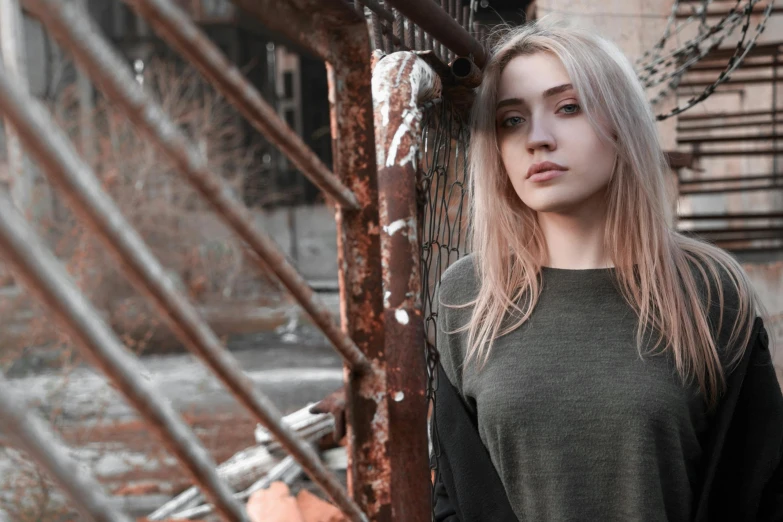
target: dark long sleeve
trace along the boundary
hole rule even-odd
[[[437,473],[434,488],[434,522],[461,522],[456,512],[456,508],[449,497],[448,492],[443,481],[440,473]]]
[[[710,446],[711,459],[705,478],[704,488],[696,521],[729,520],[741,522],[783,522],[783,399],[768,347],[769,338],[761,319],[757,318],[754,327],[753,341],[739,366],[728,378],[728,389],[735,391],[724,400],[716,418],[715,437]]]
[[[774,474],[766,485],[760,502],[758,518],[758,522],[779,522],[783,521],[783,456],[778,458],[778,463]]]

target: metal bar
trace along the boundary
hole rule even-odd
[[[36,14],[99,82],[108,98],[121,108],[135,125],[149,136],[188,178],[205,198],[215,207],[219,214],[249,245],[258,256],[292,293],[318,324],[325,322],[327,338],[344,343],[339,349],[345,361],[357,370],[368,369],[369,362],[346,334],[334,326],[328,310],[315,300],[314,294],[268,238],[257,230],[247,209],[234,199],[221,180],[208,171],[203,158],[178,129],[148,97],[94,28],[82,18],[78,10],[56,0],[30,0],[37,7]],[[251,381],[241,372],[233,359],[226,354],[212,332],[195,315],[188,317],[185,309],[180,309],[181,316],[172,318],[183,322],[175,326],[175,332],[182,335],[187,345],[205,359],[215,372],[260,422],[276,435],[286,449],[300,462],[307,472],[353,520],[364,520],[364,516],[310,447],[280,422],[282,417],[272,404],[254,391]],[[161,301],[167,300],[171,310],[182,304],[170,299],[175,293],[153,295]],[[151,281],[159,274],[147,273]],[[210,352],[211,335],[215,341]],[[346,8],[358,17],[346,3]],[[189,326],[194,330],[183,330]]]
[[[385,367],[377,363],[384,350],[382,287],[376,173],[370,67],[371,48],[365,21],[352,10],[346,8],[343,0],[234,0],[249,13],[257,17],[264,25],[278,28],[296,42],[302,37],[298,31],[305,31],[327,41],[324,51],[326,56],[334,157],[333,171],[340,174],[343,180],[359,199],[361,210],[353,212],[338,208],[336,215],[338,227],[338,258],[342,324],[374,366],[371,372],[346,372],[346,416],[348,423],[348,485],[353,497],[374,521],[389,521],[389,480],[392,473],[386,453],[389,444],[387,404]],[[299,16],[295,30],[288,18]],[[313,14],[303,22],[299,13]]]
[[[724,234],[742,232],[749,232],[753,233],[758,232],[765,232],[772,231],[783,232],[783,226],[767,226],[765,227],[720,228],[713,228],[691,229],[680,230],[680,232],[686,232],[707,235],[714,233],[717,234]]]
[[[734,77],[731,79],[727,80],[718,86],[745,85],[771,83],[775,79],[771,77],[761,77],[739,78]],[[676,88],[681,89],[695,87],[706,87],[711,86],[716,82],[713,80],[696,80],[692,81],[685,81],[679,84]]]
[[[676,217],[681,221],[710,220],[731,220],[744,219],[748,220],[763,219],[783,219],[783,212],[756,213],[750,213],[700,214],[682,215]]]
[[[278,148],[318,187],[327,195],[346,208],[356,209],[358,205],[355,195],[328,169],[298,135],[283,121],[255,88],[210,39],[187,15],[168,0],[124,0],[151,24],[156,33],[176,49],[208,79],[248,120],[257,130],[263,134]]]
[[[779,190],[783,190],[783,186],[779,185],[767,185],[763,186],[756,186],[734,187],[719,189],[689,189],[680,191],[680,195],[696,195],[719,194],[723,194],[743,192],[762,191]]]
[[[215,470],[216,465],[193,433],[168,402],[144,376],[146,372],[136,357],[129,352],[71,280],[67,273],[26,222],[13,208],[5,194],[0,194],[0,248],[20,279],[55,315],[83,351],[114,383],[127,400],[136,408],[205,493],[215,504],[222,515],[232,521],[247,521],[244,508],[232,499],[230,489],[220,480]],[[0,84],[5,92],[10,82],[0,73]],[[19,128],[20,138],[26,143],[30,137],[23,128]],[[7,111],[7,100],[4,94],[0,110]]]
[[[685,121],[692,121],[709,119],[720,118],[748,117],[753,116],[771,116],[774,112],[770,110],[759,110],[755,111],[726,112],[705,114],[685,114],[678,117],[678,121],[682,122]]]
[[[441,60],[445,63],[449,63],[450,59],[450,52],[442,42],[440,42],[439,47]],[[449,0],[440,0],[440,5],[441,9],[444,13],[448,14],[448,6]]]
[[[397,12],[395,14],[395,19],[393,27],[395,37],[400,41],[398,45],[404,45],[405,37],[405,21],[404,17],[401,13]]]
[[[716,11],[707,10],[705,14],[706,18],[724,18],[732,13],[733,11],[724,10]],[[693,14],[690,12],[679,12],[674,16],[678,20],[688,19]],[[783,7],[772,6],[771,10],[771,14],[779,14],[783,13]],[[765,5],[760,8],[753,8],[752,15],[763,14],[765,9]]]
[[[376,14],[380,18],[387,22],[392,23],[395,21],[395,17],[392,11],[388,9],[376,0],[359,0],[359,2],[366,6],[372,12]]]
[[[783,122],[782,120],[778,120],[775,122],[771,121],[750,122],[728,123],[718,123],[710,125],[693,126],[681,127],[679,126],[676,128],[677,132],[689,132],[709,130],[721,130],[731,128],[742,128],[762,126],[773,125]]]
[[[416,35],[416,26],[410,21],[403,17],[403,19],[407,24],[407,29],[405,32],[405,45],[410,49],[417,49],[421,50],[421,46],[417,46]]]
[[[431,487],[430,482],[427,431],[427,401],[422,391],[426,389],[427,372],[423,355],[424,324],[421,299],[420,256],[420,242],[418,234],[417,179],[417,157],[420,147],[422,114],[419,108],[423,103],[441,95],[441,79],[425,62],[412,53],[398,53],[386,58],[377,64],[373,73],[373,91],[381,234],[381,254],[384,271],[384,293],[385,357],[388,370],[387,385],[389,396],[389,437],[396,443],[388,448],[393,473],[391,479],[391,505],[394,520],[421,522],[430,521],[430,499],[421,493]]]
[[[373,364],[373,373],[347,374],[346,415],[348,422],[348,484],[354,498],[374,522],[390,522],[394,519],[391,510],[391,483],[394,476],[404,471],[392,468],[388,453],[397,442],[390,438],[388,410],[387,370],[384,356],[383,289],[376,167],[376,154],[374,141],[370,58],[367,31],[362,22],[345,20],[338,26],[327,27],[331,34],[334,60],[327,63],[331,121],[333,131],[334,170],[343,174],[346,184],[362,197],[362,210],[358,212],[337,211],[339,281],[342,323]],[[308,0],[315,5],[325,4],[334,11],[342,0]],[[268,12],[267,19],[275,19],[278,15]]]
[[[778,227],[765,230],[750,231],[742,229],[730,231],[731,230],[722,231],[717,233],[710,231],[684,230],[680,232],[689,235],[695,235],[707,238],[714,241],[730,241],[747,240],[770,239],[783,239],[783,228]]]
[[[776,148],[771,149],[739,150],[714,150],[707,151],[703,150],[693,151],[694,157],[712,157],[735,156],[761,156],[776,155],[783,154],[783,150]]]
[[[24,49],[24,37],[22,21],[22,12],[18,0],[0,0],[0,50],[6,73],[25,90],[29,89],[29,84],[25,68]],[[17,135],[6,120],[5,124],[9,182],[12,200],[22,212],[27,213],[30,209],[32,194],[32,182],[26,159]]]
[[[727,64],[718,64],[714,65],[708,64],[699,64],[688,68],[687,74],[706,72],[721,72],[725,70]],[[773,63],[775,62],[765,63],[748,62],[744,60],[738,69],[740,71],[754,69],[770,69],[771,72],[782,65]]]
[[[747,141],[767,141],[774,140],[777,136],[774,134],[759,134],[757,135],[743,135],[713,136],[694,136],[682,138],[677,138],[677,143],[680,144],[707,143],[721,143]]]
[[[777,174],[764,174],[762,175],[741,175],[737,176],[715,177],[692,179],[680,179],[679,182],[680,186],[687,185],[722,183],[742,182],[762,180],[773,180],[777,178]]]
[[[373,29],[373,33],[375,48],[380,50],[386,52],[384,39],[382,38],[381,21],[377,13],[373,11],[371,13],[371,21]]]
[[[68,451],[48,426],[33,414],[26,411],[24,397],[14,391],[7,383],[6,379],[0,374],[0,423],[5,431],[14,438],[14,442],[23,448],[32,458],[36,460],[69,496],[83,517],[96,522],[132,522],[131,518],[113,509],[106,496],[102,493],[103,487],[76,462],[68,456]],[[5,199],[8,206],[7,197],[3,194],[0,198]],[[0,510],[0,521],[4,518]]]

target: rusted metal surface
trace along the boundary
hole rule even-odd
[[[317,156],[291,128],[282,120],[254,87],[209,38],[206,34],[181,11],[166,0],[125,0],[132,6],[149,22],[158,35],[184,55],[248,120],[257,130],[263,134],[279,149],[317,186],[327,195],[346,208],[357,208],[356,197],[320,160]]]
[[[177,166],[216,209],[223,220],[243,238],[264,265],[281,280],[330,338],[343,343],[338,349],[346,362],[356,370],[370,370],[367,360],[347,335],[332,324],[328,310],[315,301],[313,293],[267,237],[256,230],[252,218],[246,208],[233,198],[221,180],[208,171],[204,159],[175,126],[149,98],[134,80],[120,59],[112,51],[78,10],[54,0],[30,0],[36,7],[35,12],[60,42],[81,62],[111,100],[122,109],[133,123],[148,135]],[[180,327],[190,324],[184,321],[187,317],[183,314],[175,328],[187,346],[204,358],[214,371],[258,420],[277,436],[287,451],[292,454],[308,473],[352,520],[364,520],[364,516],[336,479],[324,466],[312,448],[305,444],[289,429],[281,424],[279,412],[252,389],[248,379],[239,372],[234,373],[230,359],[217,357],[217,352],[201,351],[208,343],[198,344],[207,339],[208,331],[186,331]],[[171,298],[170,294],[153,296],[159,299]],[[203,324],[195,318],[195,326]]]
[[[65,270],[43,244],[21,215],[14,210],[6,194],[0,194],[0,244],[4,257],[19,278],[54,314],[88,358],[108,376],[123,395],[139,412],[160,437],[168,449],[182,464],[224,517],[232,521],[247,521],[244,508],[232,498],[230,489],[220,480],[215,470],[216,466],[197,438],[172,407],[145,378],[145,370],[136,357],[129,352],[71,280]],[[0,74],[0,111],[8,111],[8,80]],[[23,142],[27,143],[27,132],[20,128],[19,133]],[[45,164],[44,158],[38,160]]]
[[[391,521],[390,488],[392,471],[388,462],[389,426],[385,374],[382,287],[372,100],[370,66],[370,41],[364,18],[342,0],[237,0],[239,4],[263,23],[298,41],[303,30],[312,37],[329,39],[326,55],[334,157],[333,169],[356,195],[361,207],[358,211],[343,209],[337,210],[339,274],[342,325],[372,363],[372,372],[361,373],[346,371],[347,393],[348,487],[356,501],[373,521]],[[294,12],[307,13],[307,18],[300,16],[295,24],[290,24],[288,18]]]
[[[393,519],[415,522],[429,520],[431,516],[430,498],[422,493],[430,488],[427,430],[426,370],[424,352],[424,324],[421,298],[420,247],[417,202],[417,171],[421,134],[421,104],[441,96],[441,78],[414,53],[398,52],[386,56],[377,63],[373,72],[373,92],[381,233],[381,258],[384,270],[384,317],[386,341],[387,381],[389,400],[389,436],[394,442],[389,448],[389,458],[393,472],[391,484]]]
[[[452,74],[456,82],[460,85],[467,88],[474,88],[481,84],[482,78],[481,70],[469,58],[461,57],[457,57],[450,65]]]
[[[380,233],[372,105],[369,39],[362,19],[334,29],[333,43],[337,60],[327,64],[335,171],[344,174],[346,184],[360,196],[363,208],[358,212],[338,210],[336,217],[338,225],[339,282],[341,295],[341,314],[343,326],[373,363],[373,374],[347,374],[347,410],[349,453],[349,474],[348,485],[355,499],[373,521],[385,522],[393,520],[391,506],[391,477],[399,471],[392,469],[389,459],[390,436],[388,392],[386,378],[388,367],[385,357],[380,246]]]
[[[69,496],[84,518],[98,522],[133,522],[130,518],[112,508],[107,498],[102,492],[103,488],[80,466],[68,456],[68,450],[46,424],[26,410],[26,400],[7,386],[4,376],[0,375],[0,423],[7,434],[13,436],[17,444],[46,469],[48,473]],[[7,198],[0,198],[5,204],[9,204]],[[4,518],[0,511],[0,521]]]

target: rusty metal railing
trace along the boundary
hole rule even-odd
[[[249,213],[218,176],[209,171],[204,157],[134,79],[131,73],[79,7],[60,0],[24,0],[24,7],[37,17],[108,97],[168,158],[257,256],[260,267],[276,275],[345,359],[349,455],[348,492],[327,469],[310,446],[282,422],[282,416],[268,398],[257,391],[184,295],[175,289],[158,262],[45,111],[6,74],[0,74],[0,111],[53,183],[60,188],[79,217],[115,255],[132,282],[149,296],[186,347],[198,355],[245,407],[280,443],[352,521],[379,520],[423,521],[429,519],[423,341],[416,225],[417,104],[438,94],[439,77],[412,53],[385,58],[381,70],[399,66],[407,70],[396,90],[411,95],[407,100],[381,99],[375,110],[376,118],[389,120],[374,123],[371,83],[370,38],[364,14],[343,0],[235,0],[236,5],[305,47],[327,63],[334,149],[333,172],[274,114],[274,110],[204,34],[171,0],[126,0],[166,40],[209,79],[243,115],[337,204],[341,327],[333,323],[330,314],[272,241],[255,226]],[[215,473],[215,465],[186,424],[143,378],[138,360],[117,339],[5,197],[0,194],[0,247],[17,273],[68,328],[79,345],[104,372],[150,424],[226,520],[246,520],[246,513]],[[443,62],[466,53],[470,63],[483,64],[483,49],[464,28],[472,18],[461,8],[453,18],[433,2],[436,12],[411,2],[361,0],[393,26],[377,27],[376,36],[386,33],[390,48],[430,46],[441,63],[440,72],[449,70]],[[29,440],[32,455],[60,478],[69,465],[60,456],[53,438],[17,410],[1,408],[0,417],[21,419],[41,436]],[[65,488],[79,506],[97,520],[123,520],[113,516],[86,477]],[[0,403],[8,405],[10,396],[0,381]],[[433,17],[451,22],[432,25]],[[466,68],[475,76],[475,66]]]

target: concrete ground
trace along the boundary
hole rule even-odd
[[[78,460],[87,466],[116,498],[117,503],[135,516],[142,516],[190,483],[178,463],[168,455],[133,410],[99,372],[89,367],[75,369],[65,380],[63,373],[52,371],[11,379],[9,384],[26,397],[29,405],[46,417],[56,414],[58,429]],[[258,391],[266,394],[284,415],[321,399],[342,385],[342,360],[321,333],[307,323],[293,321],[277,331],[237,336],[229,340],[228,347],[240,366],[253,381]],[[254,444],[253,433],[255,423],[225,388],[198,359],[188,353],[142,357],[142,364],[163,398],[167,399],[192,427],[215,460],[221,462],[242,449]],[[19,469],[12,452],[0,451],[0,481],[12,479]],[[0,449],[3,442],[0,427]]]

